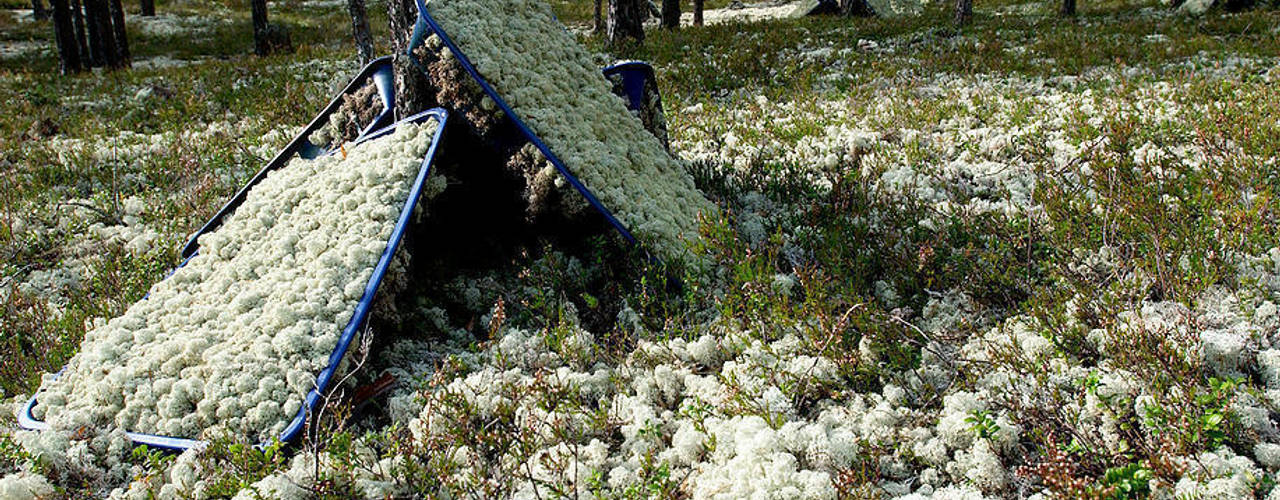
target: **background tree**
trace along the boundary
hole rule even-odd
[[[973,0],[955,0],[955,10],[953,20],[956,25],[964,25],[969,23],[972,17],[973,11]]]
[[[49,0],[53,18],[54,39],[58,53],[60,68],[65,75],[94,67],[122,68],[130,65],[130,56],[122,0]]]
[[[677,29],[679,26],[681,13],[679,0],[663,0],[661,17],[663,27],[669,29]]]
[[[111,21],[113,37],[113,46],[115,50],[115,60],[119,66],[130,66],[130,56],[127,39],[127,31],[125,27],[125,20],[124,11],[120,0],[107,0]]]
[[[418,14],[414,0],[388,0],[388,14],[392,45],[394,77],[396,91],[395,108],[396,120],[430,108],[433,101],[430,84],[418,68],[409,59],[406,52]]]
[[[609,0],[609,16],[607,30],[608,39],[610,44],[618,44],[629,38],[635,40],[638,44],[644,40],[643,21],[647,4],[646,0]]]
[[[838,6],[841,15],[848,17],[871,17],[877,15],[866,0],[838,0]]]
[[[254,49],[256,55],[263,56],[270,54],[269,30],[267,12],[266,0],[251,0],[251,13],[253,29],[254,43]]]
[[[90,54],[81,0],[71,0],[70,4],[72,11],[72,17],[75,33],[76,40],[79,46],[79,56],[81,63],[85,68],[89,67],[90,61]]]
[[[63,74],[70,74],[82,71],[85,67],[81,60],[80,49],[68,0],[50,0],[56,45],[58,50],[60,67]]]
[[[1060,14],[1065,17],[1075,16],[1077,11],[1077,5],[1076,0],[1063,0],[1060,10]]]
[[[594,19],[593,34],[598,36],[604,32],[603,7],[604,0],[594,0]]]
[[[98,11],[98,4],[103,2],[103,0],[82,0],[84,13],[84,21],[87,38],[90,66],[96,67],[104,65],[105,56],[102,50],[103,45],[102,34],[102,26],[96,14]]]
[[[364,0],[348,0],[348,10],[352,20],[353,37],[361,64],[366,64],[373,59],[373,48],[369,25],[367,17],[367,11]]]
[[[695,26],[703,26],[704,22],[703,16],[704,6],[704,0],[694,0],[694,17],[693,21]]]
[[[154,0],[140,0],[140,12],[141,16],[148,17],[155,15],[155,5]]]
[[[111,4],[119,0],[84,0],[83,5],[88,34],[89,53],[93,67],[102,66],[110,68],[120,68],[128,65],[127,53],[127,47],[122,53],[120,45],[125,43],[124,39],[117,40],[117,34],[112,14]]]
[[[290,36],[288,30],[284,26],[270,23],[268,19],[266,0],[251,0],[251,15],[253,28],[254,46],[254,53],[259,56],[265,56],[275,52],[288,52],[292,51]]]
[[[32,0],[32,4],[33,16],[35,20],[46,20],[49,16],[49,12],[45,8],[43,4],[42,0]]]

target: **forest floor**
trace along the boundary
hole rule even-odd
[[[53,485],[61,495],[281,495],[304,490],[328,496],[461,492],[481,497],[741,497],[755,490],[786,497],[1098,497],[1280,498],[1280,163],[1280,12],[1270,8],[1187,18],[1153,2],[1084,2],[1076,19],[1058,18],[1053,4],[999,1],[978,3],[973,24],[956,29],[944,5],[927,5],[920,16],[885,19],[804,18],[650,31],[644,46],[617,49],[612,58],[649,60],[657,71],[674,153],[690,161],[698,186],[724,209],[724,219],[707,221],[696,251],[710,258],[712,273],[689,277],[679,292],[655,286],[648,270],[606,271],[588,255],[549,249],[504,264],[503,274],[460,276],[447,287],[460,303],[427,307],[419,334],[388,349],[419,382],[387,404],[385,426],[340,421],[293,458],[220,440],[205,453],[170,456],[119,448],[109,436],[53,443],[28,433],[0,429],[0,492]],[[133,70],[57,76],[49,26],[17,11],[0,17],[0,179],[0,398],[19,404],[71,357],[92,320],[117,316],[178,262],[178,247],[358,70],[342,2],[273,2],[271,16],[291,29],[294,53],[253,58],[246,5],[161,1],[157,19],[129,18]],[[552,0],[562,20],[578,26],[590,22],[590,4]],[[370,6],[376,41],[387,38],[381,3]]]

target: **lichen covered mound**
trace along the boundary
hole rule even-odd
[[[589,54],[557,20],[546,3],[536,0],[433,0],[427,4],[427,9],[481,73],[516,112],[568,167],[632,233],[664,255],[681,255],[681,240],[696,237],[698,213],[709,214],[713,207],[696,188],[684,166],[665,151],[661,143],[627,109],[623,99],[611,93],[609,81],[602,76]]]
[[[56,380],[48,376],[35,413],[57,428],[110,425],[134,431],[193,438],[212,428],[262,440],[278,435],[297,412],[306,393],[314,387],[316,373],[326,367],[343,328],[348,324],[383,251],[438,125],[430,122],[420,125],[402,125],[392,135],[347,149],[347,154],[293,162],[266,177],[219,230],[201,236],[199,253],[166,279],[152,287],[148,298],[133,305],[121,316],[96,326],[86,334],[81,350]]]

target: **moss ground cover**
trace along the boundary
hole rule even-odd
[[[540,248],[493,269],[457,275],[415,307],[408,334],[369,356],[413,381],[385,403],[385,415],[347,419],[340,405],[292,458],[218,439],[206,453],[156,459],[108,433],[59,442],[23,432],[0,438],[0,469],[9,485],[41,486],[36,474],[68,494],[169,494],[360,495],[473,493],[482,496],[712,497],[765,489],[786,497],[1015,496],[1240,498],[1270,496],[1280,464],[1280,433],[1272,419],[1280,400],[1276,176],[1280,17],[1271,9],[1187,18],[1154,3],[1087,2],[1076,20],[1060,20],[1046,3],[980,2],[973,26],[952,28],[944,5],[928,5],[921,16],[890,19],[804,19],[650,32],[645,46],[612,49],[611,57],[649,59],[658,70],[674,152],[689,160],[699,187],[722,208],[722,217],[701,222],[703,237],[694,249],[715,264],[668,287],[663,273],[616,263],[609,245]],[[0,208],[1,385],[7,398],[27,394],[78,350],[88,319],[118,315],[176,262],[176,247],[358,68],[346,41],[341,7],[282,2],[273,14],[292,27],[297,53],[261,58],[247,56],[245,8],[160,2],[179,32],[134,23],[137,58],[164,61],[129,71],[68,78],[52,75],[49,56],[31,53],[0,59],[0,157],[7,193]],[[48,27],[0,15],[0,39],[45,41]],[[589,22],[590,4],[552,4],[563,21]]]

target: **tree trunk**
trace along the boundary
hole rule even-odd
[[[872,17],[876,15],[874,11],[866,0],[839,0],[838,4],[842,15],[848,17]]]
[[[954,24],[961,26],[968,24],[972,17],[972,8],[973,10],[972,0],[955,0]]]
[[[604,0],[594,0],[594,21],[593,34],[598,36],[604,32],[603,7]]]
[[[84,68],[90,67],[91,59],[86,32],[84,13],[81,0],[71,0],[70,4],[75,37],[79,50],[78,52],[81,66]]]
[[[1076,0],[1063,0],[1061,7],[1060,14],[1065,17],[1075,16],[1077,11]]]
[[[366,9],[365,0],[347,0],[348,8],[352,21],[353,36],[361,64],[366,64],[373,59],[373,49]]]
[[[84,0],[86,23],[88,27],[89,49],[94,66],[104,66],[114,68],[121,65],[117,48],[109,4],[110,0]]]
[[[644,34],[642,22],[646,5],[646,0],[609,0],[609,16],[607,29],[608,40],[611,45],[618,45],[628,38],[633,39],[637,43],[643,42]]]
[[[680,8],[680,0],[663,0],[662,7],[662,27],[669,29],[678,29],[681,15]]]
[[[650,17],[661,20],[662,12],[661,8],[654,4],[652,0],[643,0],[642,13],[641,22],[646,22]]]
[[[88,44],[90,65],[94,67],[101,67],[104,63],[104,56],[102,52],[102,45],[100,25],[96,16],[96,3],[102,0],[82,0],[85,20],[85,24]]]
[[[81,61],[78,42],[76,38],[73,19],[68,0],[49,0],[52,11],[55,38],[59,56],[60,67],[63,74],[70,74],[82,71],[84,67]]]
[[[121,64],[112,19],[110,5],[111,0],[94,0],[94,20],[100,35],[99,39],[101,44],[100,52],[103,58],[103,65],[109,68],[118,68]]]
[[[270,52],[270,45],[268,27],[267,9],[266,0],[251,0],[252,20],[255,54],[259,56],[267,56]]]
[[[146,17],[150,17],[155,15],[155,5],[154,0],[140,0],[140,15]]]
[[[395,108],[395,116],[397,120],[428,109],[433,100],[429,82],[418,67],[407,57],[406,52],[418,15],[415,0],[388,0],[388,14],[393,53],[394,84],[396,89]]]
[[[704,26],[703,10],[704,12],[704,0],[694,0],[694,17],[693,21],[695,26]]]
[[[42,0],[32,0],[32,4],[33,16],[35,20],[44,20],[49,18],[49,12],[45,8],[43,4]]]
[[[130,56],[127,39],[127,33],[125,25],[125,18],[121,0],[108,0],[115,50],[117,67],[128,67],[130,64]]]

